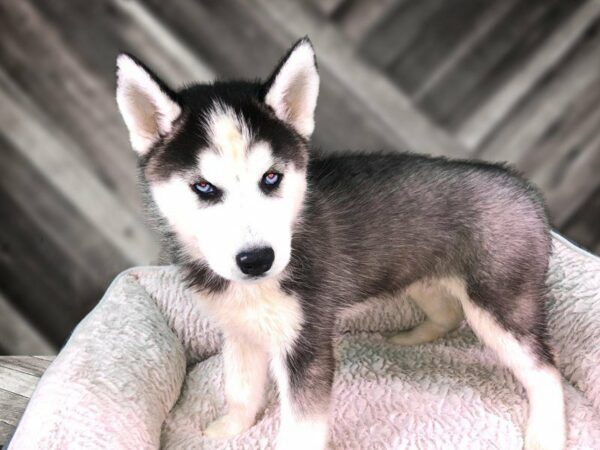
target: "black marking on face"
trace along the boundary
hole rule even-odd
[[[296,170],[304,170],[308,162],[308,142],[288,125],[278,119],[270,109],[259,100],[260,85],[256,83],[241,82],[218,82],[208,85],[196,85],[183,90],[178,95],[184,111],[181,120],[183,122],[169,139],[162,139],[141,162],[145,175],[149,181],[164,181],[177,172],[183,172],[196,165],[200,152],[211,150],[210,133],[204,116],[212,111],[217,103],[229,108],[244,121],[254,138],[250,145],[262,141],[270,145],[274,159],[293,164]]]

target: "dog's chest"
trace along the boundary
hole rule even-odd
[[[295,339],[301,327],[303,319],[301,307],[298,299],[282,291],[279,287],[279,283],[272,281],[254,285],[230,286],[224,293],[216,294],[202,298],[202,304],[226,335],[234,336],[250,340],[258,345],[264,345],[270,348],[288,347]]]

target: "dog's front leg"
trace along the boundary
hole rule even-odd
[[[277,439],[277,450],[321,450],[326,449],[329,435],[329,417],[334,368],[334,362],[331,344],[316,348],[308,348],[305,342],[296,346],[292,351],[273,358],[272,368],[279,390],[281,413],[280,427]]]
[[[248,430],[254,423],[257,415],[263,405],[265,387],[267,379],[268,367],[268,356],[266,350],[241,336],[226,336],[223,349],[224,365],[225,396],[228,406],[228,413],[210,424],[204,432],[206,436],[214,438],[224,438],[233,436]]]

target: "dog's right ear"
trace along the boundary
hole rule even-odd
[[[182,109],[176,98],[175,94],[160,80],[142,64],[130,55],[123,53],[117,57],[117,81],[116,98],[119,109],[129,132],[130,140],[133,149],[140,155],[146,154],[160,138],[169,134],[172,130],[174,121],[181,115]]]
[[[308,139],[313,132],[315,123],[314,118],[319,88],[319,78],[314,51],[310,40],[306,37],[301,39],[293,45],[269,79],[263,86],[263,100],[275,113],[278,118],[292,126],[301,135]]]

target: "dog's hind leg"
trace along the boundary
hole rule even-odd
[[[426,316],[424,321],[412,329],[399,332],[389,338],[389,342],[401,345],[414,345],[429,342],[434,340],[457,328],[461,323],[464,318],[460,302],[455,298],[448,291],[445,285],[432,281],[423,281],[415,283],[408,288],[407,292],[420,309],[422,309]]]
[[[529,403],[529,414],[524,446],[525,450],[559,450],[565,447],[566,429],[562,383],[561,376],[554,363],[553,358],[546,342],[545,319],[542,297],[543,287],[522,286],[517,296],[503,298],[496,295],[500,293],[480,285],[466,287],[462,280],[448,280],[448,287],[461,302],[467,321],[475,333],[484,344],[495,351],[500,361],[510,369],[513,374],[525,388]]]

